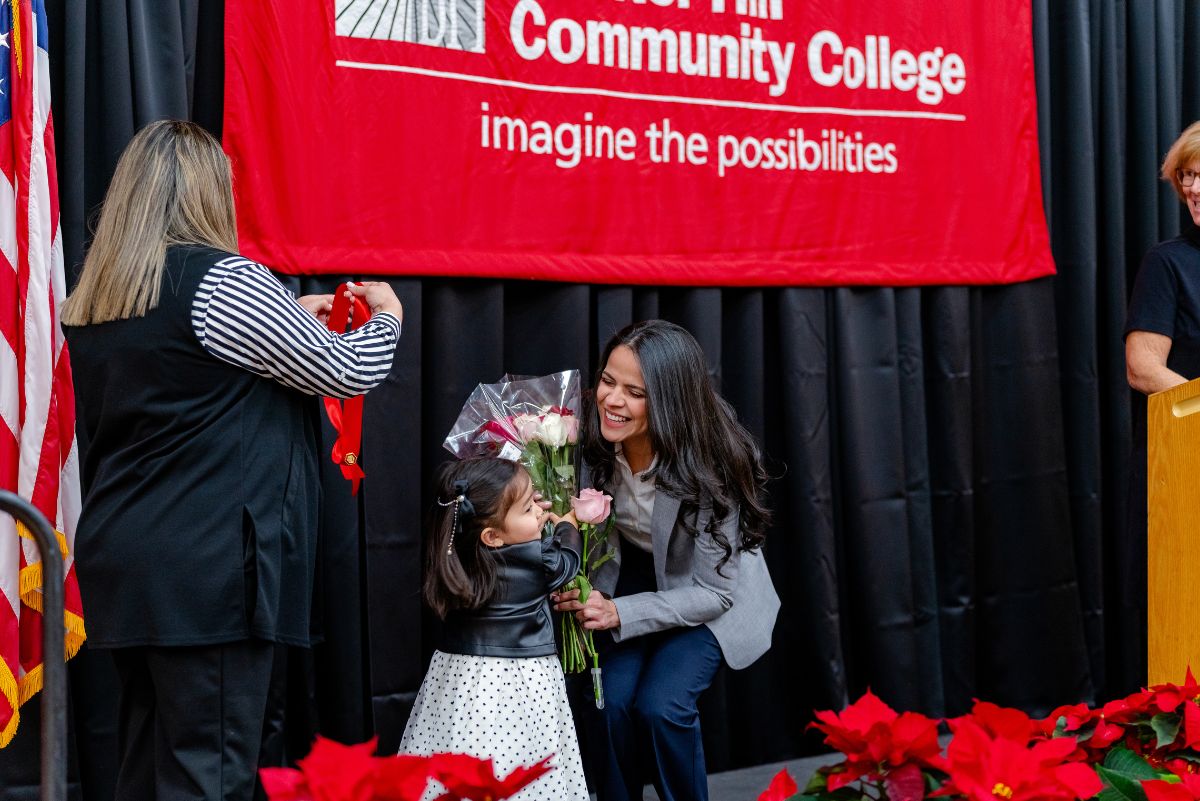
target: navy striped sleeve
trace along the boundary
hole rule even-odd
[[[308,394],[345,398],[363,394],[382,382],[389,374],[401,327],[399,319],[388,313],[375,314],[367,324],[347,334],[333,334],[305,309],[263,265],[241,257],[229,257],[215,264],[203,279],[192,303],[192,326],[202,346],[214,357]]]

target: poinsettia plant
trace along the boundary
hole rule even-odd
[[[456,754],[374,756],[377,739],[355,745],[344,745],[318,736],[309,755],[298,761],[298,768],[263,768],[258,772],[269,801],[421,801],[432,779],[446,791],[437,796],[437,801],[504,801],[551,770],[552,755],[530,766],[516,768],[503,778],[496,777],[492,759]]]
[[[758,801],[919,801],[926,798],[966,799],[970,801],[1067,801],[1096,798],[1100,801],[1200,801],[1200,687],[1189,668],[1182,686],[1166,682],[1093,708],[1083,704],[1061,706],[1044,719],[1033,719],[1021,711],[978,701],[968,715],[940,722],[912,712],[898,713],[870,692],[840,713],[818,712],[813,727],[825,733],[825,742],[845,756],[841,762],[819,769],[802,792],[783,771]],[[943,755],[939,745],[938,731],[943,722],[952,735]]]

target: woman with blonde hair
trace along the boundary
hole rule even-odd
[[[253,795],[269,685],[277,644],[309,646],[318,495],[315,395],[346,397],[364,393],[387,377],[400,333],[402,306],[386,283],[364,283],[351,289],[372,308],[372,320],[352,333],[334,336],[319,320],[331,310],[331,296],[293,297],[264,267],[238,255],[230,167],[218,141],[194,123],[169,120],[149,124],[132,139],[117,165],[79,283],[61,312],[72,359],[82,441],[84,500],[77,532],[77,567],[92,648],[110,649],[120,678],[118,799],[250,799]]]
[[[1186,128],[1166,153],[1160,172],[1186,207],[1190,218],[1181,235],[1155,245],[1144,256],[1131,296],[1125,330],[1126,375],[1130,387],[1148,396],[1200,376],[1200,169],[1200,121]],[[1127,630],[1118,635],[1131,644],[1125,651],[1132,657],[1124,672],[1141,678],[1126,682],[1131,691],[1145,684],[1146,606],[1146,567],[1147,465],[1145,405],[1138,403],[1134,413],[1134,436],[1130,464],[1129,504],[1125,537],[1117,560],[1125,566],[1127,590],[1119,594],[1135,602],[1119,614]]]

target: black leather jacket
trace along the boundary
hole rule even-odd
[[[578,574],[581,561],[581,541],[579,531],[568,522],[556,525],[553,536],[539,540],[498,547],[497,591],[492,600],[479,609],[451,611],[447,616],[438,649],[445,653],[524,658],[556,654],[555,638],[548,595]]]

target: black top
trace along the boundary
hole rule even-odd
[[[1173,339],[1166,366],[1189,380],[1200,376],[1200,228],[1192,225],[1180,236],[1154,246],[1145,256],[1135,282],[1124,333],[1139,330],[1165,335]]]
[[[315,403],[306,395],[218,359],[204,350],[191,326],[192,300],[202,279],[216,262],[232,255],[209,247],[174,247],[167,252],[159,305],[142,317],[66,329],[71,355],[81,434],[87,445],[82,466],[84,498],[76,535],[78,576],[92,647],[205,645],[254,637],[294,645],[309,645],[318,501]]]
[[[524,658],[556,654],[555,638],[548,597],[549,592],[562,586],[578,574],[581,562],[581,541],[579,531],[569,523],[561,522],[555,529],[553,536],[539,540],[498,547],[497,591],[494,598],[481,608],[473,610],[456,610],[447,615],[438,649],[445,653]]]

